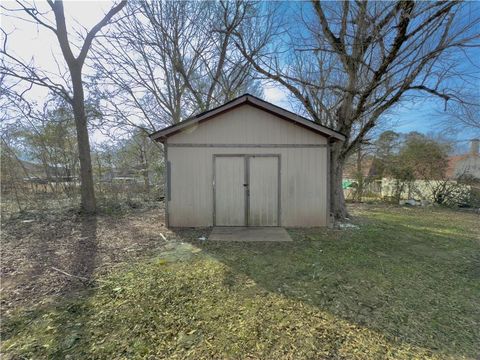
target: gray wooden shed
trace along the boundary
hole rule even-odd
[[[245,94],[223,105],[151,134],[151,139],[164,143],[166,168],[166,222],[169,227],[258,226],[314,227],[327,225],[329,221],[329,162],[330,144],[334,141],[344,141],[344,135],[248,94]]]

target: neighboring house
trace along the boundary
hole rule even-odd
[[[451,197],[455,197],[458,199],[464,199],[468,197],[473,185],[466,185],[465,182],[459,181],[466,178],[480,180],[480,156],[479,151],[480,139],[471,139],[470,153],[448,157],[448,165],[445,178],[417,180],[408,182],[400,182],[394,179],[388,177],[378,178],[378,174],[375,165],[375,159],[367,157],[361,160],[361,174],[364,180],[363,197],[394,198],[401,188],[400,197],[403,200],[413,200],[434,199],[440,192],[447,193]],[[345,168],[343,186],[346,199],[354,198],[358,179],[358,167],[354,156]]]
[[[167,225],[173,227],[244,226],[326,226],[330,220],[329,203],[329,144],[333,141],[342,141],[346,138],[339,133],[246,93],[223,105],[182,122],[151,134],[151,139],[164,143],[167,167],[166,212]]]
[[[45,166],[42,164],[32,162],[23,160],[20,160],[21,164],[20,164],[25,176],[23,179],[26,182],[40,183],[57,182],[68,182],[76,180],[73,176],[69,175],[69,171],[67,171],[62,165],[54,166],[49,165]]]
[[[480,156],[479,151],[480,139],[472,139],[470,145],[470,153],[454,156],[449,157],[448,162],[448,166],[446,174],[449,179],[457,179],[463,177],[468,177],[478,179],[480,179]]]
[[[8,175],[2,174],[1,184],[2,192],[8,193],[21,187],[26,191],[30,190],[41,191],[49,191],[55,187],[62,186],[76,186],[76,178],[70,175],[70,172],[61,165],[54,166],[50,165],[45,165],[29,161],[19,160],[12,170],[16,173],[13,178]]]
[[[141,177],[139,176],[137,171],[133,168],[127,169],[120,169],[115,167],[105,171],[99,179],[100,182],[107,182],[112,183],[110,182],[127,183],[138,183],[142,181]]]

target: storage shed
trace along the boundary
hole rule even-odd
[[[272,226],[303,227],[326,226],[329,221],[329,163],[330,144],[334,141],[344,141],[344,135],[248,94],[245,94],[223,105],[195,116],[178,124],[165,128],[150,135],[153,140],[163,142],[165,151],[166,175],[165,205],[167,226],[174,227],[248,226]]]

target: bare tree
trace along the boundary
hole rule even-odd
[[[467,11],[474,5],[455,2],[417,2],[409,1],[387,2],[322,2],[314,1],[309,4],[303,3],[293,5],[301,8],[296,12],[295,27],[275,16],[265,15],[261,21],[253,22],[236,34],[237,45],[250,64],[265,78],[276,82],[288,90],[301,105],[304,111],[312,120],[346,134],[346,142],[332,144],[331,155],[332,182],[331,207],[335,218],[344,219],[347,215],[342,188],[342,174],[345,161],[359,146],[385,113],[408,96],[423,93],[438,97],[446,101],[460,99],[449,89],[447,80],[454,76],[458,62],[457,49],[465,50],[479,40],[479,16]],[[287,15],[292,18],[292,10]]]
[[[478,97],[473,97],[472,101],[465,103],[457,103],[450,105],[446,113],[436,115],[442,118],[445,128],[449,130],[454,129],[452,130],[458,129],[463,130],[467,129],[472,130],[476,137],[480,135],[480,97],[476,96]]]
[[[98,42],[94,48],[95,57],[99,59],[95,65],[99,79],[100,90],[108,104],[105,112],[110,111],[113,118],[121,123],[140,127],[151,131],[180,121],[198,111],[202,111],[231,99],[247,89],[253,82],[251,75],[251,66],[236,49],[233,36],[245,18],[253,15],[254,3],[235,1],[206,2],[198,1],[184,2],[162,1],[155,2],[133,1],[127,5],[127,15],[110,28],[104,35],[106,41]]]
[[[77,141],[80,164],[81,194],[81,204],[82,210],[88,213],[96,212],[96,207],[91,160],[90,147],[85,104],[84,86],[82,78],[82,69],[93,41],[96,36],[126,4],[125,0],[112,7],[96,25],[86,33],[79,51],[78,55],[74,55],[67,28],[64,11],[63,2],[59,0],[54,1],[49,0],[48,4],[54,17],[53,21],[48,17],[49,13],[40,12],[35,3],[31,4],[24,2],[16,1],[19,7],[15,9],[2,8],[15,17],[20,11],[26,16],[22,20],[32,21],[37,25],[52,31],[57,39],[65,62],[68,68],[69,81],[68,88],[57,82],[47,73],[38,69],[7,51],[7,33],[2,29],[5,38],[1,52],[3,57],[0,67],[0,71],[8,76],[28,82],[32,84],[48,88],[52,92],[63,97],[73,108],[76,130]]]

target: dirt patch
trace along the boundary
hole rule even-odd
[[[33,214],[5,221],[2,226],[1,267],[1,305],[3,315],[7,314],[16,307],[36,305],[51,301],[56,297],[67,295],[83,290],[94,285],[97,277],[114,269],[119,263],[130,262],[163,248],[171,234],[165,227],[163,209],[150,209],[124,215],[83,216],[73,212],[56,214],[51,213]]]

